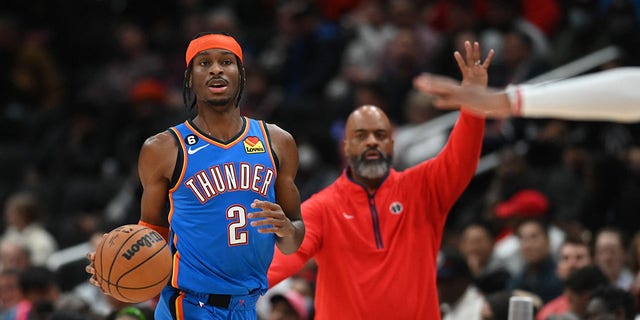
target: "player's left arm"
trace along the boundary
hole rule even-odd
[[[266,233],[275,233],[277,237],[276,244],[280,251],[285,254],[295,253],[303,241],[305,230],[301,215],[300,202],[300,195],[295,183],[295,179],[298,168],[298,158],[297,147],[294,139],[289,133],[275,125],[267,124],[271,140],[271,145],[279,160],[278,176],[275,183],[276,203],[256,200],[252,203],[252,207],[262,209],[248,215],[252,226],[259,227],[259,232]]]

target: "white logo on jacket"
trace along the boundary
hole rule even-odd
[[[342,213],[342,214],[346,219],[350,220],[356,218],[352,215],[348,214],[345,212]]]
[[[399,202],[398,203],[397,201],[390,204],[389,211],[393,214],[398,215],[402,213],[403,209],[403,205]]]

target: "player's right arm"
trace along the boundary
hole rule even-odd
[[[143,190],[141,201],[141,213],[140,220],[142,224],[149,226],[155,226],[168,229],[161,233],[167,240],[169,223],[167,217],[166,202],[171,180],[176,163],[178,148],[177,142],[170,132],[165,131],[147,139],[143,145],[140,152],[138,164],[138,171]],[[159,231],[157,227],[153,229]]]
[[[176,162],[178,150],[177,142],[169,132],[166,131],[148,138],[142,146],[139,156],[138,167],[139,176],[143,189],[143,193],[141,201],[141,215],[140,220],[143,224],[160,227],[161,228],[152,228],[157,231],[162,228],[168,229],[168,221],[165,206],[171,178]],[[86,270],[91,276],[90,281],[93,285],[100,287],[99,282],[95,278],[94,259],[95,255],[95,251],[88,253],[89,266],[87,264]],[[167,240],[168,234],[160,232]]]

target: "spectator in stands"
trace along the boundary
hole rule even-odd
[[[587,314],[587,308],[591,295],[592,291],[607,285],[608,280],[599,268],[593,265],[589,265],[579,269],[569,275],[565,282],[565,288],[562,296],[567,296],[568,304],[568,308],[563,312],[546,316],[538,312],[537,319],[550,320],[567,320],[584,319]]]
[[[445,250],[440,253],[438,261],[437,279],[437,283],[441,315],[443,320],[480,320],[480,312],[484,302],[484,298],[481,292],[473,284],[473,278],[465,259],[460,253],[454,250]]]
[[[515,231],[516,226],[524,220],[533,218],[538,219],[548,220],[548,215],[550,204],[547,197],[543,193],[538,190],[529,188],[518,191],[505,201],[499,202],[494,208],[494,215],[498,224],[503,227],[499,235],[494,248],[494,254],[496,259],[509,270],[512,276],[522,271],[524,263],[520,250],[520,240]],[[548,235],[550,243],[550,254],[555,256],[565,236],[563,231],[551,223],[545,231]]]
[[[613,285],[624,290],[628,290],[631,288],[634,278],[633,274],[627,266],[627,255],[625,238],[622,232],[618,229],[611,227],[605,227],[597,232],[594,245],[594,263],[599,266]]]
[[[259,298],[256,307],[259,319],[268,319],[274,315],[284,316],[284,314],[301,313],[291,309],[307,310],[307,319],[314,319],[314,313],[313,300],[314,290],[313,283],[315,279],[315,272],[311,270],[316,268],[314,261],[309,260],[304,268],[295,275],[286,279],[269,289],[267,293]],[[280,301],[272,301],[272,298],[278,295],[284,297],[291,295],[290,307],[286,305],[280,307],[286,307],[274,313],[274,302],[282,302]],[[303,299],[304,309],[299,301],[299,294]],[[298,294],[290,294],[289,291],[294,291]]]
[[[293,288],[286,291],[287,292],[274,294],[270,299],[271,305],[271,309],[268,320],[305,320],[309,319],[309,309],[304,296]]]
[[[608,286],[601,287],[593,292],[587,306],[587,314],[585,318],[587,320],[633,320],[638,312],[632,296],[629,292],[609,284]]]
[[[6,239],[0,240],[0,271],[12,269],[17,270],[23,270],[31,265],[31,256],[29,247],[25,241],[13,238],[14,239]]]
[[[54,273],[45,267],[39,266],[33,266],[23,270],[20,274],[20,285],[24,298],[21,302],[25,307],[28,318],[24,319],[46,319],[54,310],[54,305],[60,296],[60,291]]]
[[[525,263],[523,270],[512,278],[507,287],[511,289],[519,289],[529,291],[539,296],[546,303],[560,295],[562,292],[562,284],[556,273],[556,263],[551,254],[551,250],[550,241],[547,228],[543,221],[536,219],[528,219],[520,223],[516,229],[516,233],[520,242],[520,251]]]
[[[631,259],[630,264],[631,269],[634,274],[634,281],[629,291],[634,295],[637,305],[640,305],[640,231],[637,231],[634,235],[631,241],[629,248],[629,254]]]
[[[394,36],[397,31],[396,27],[386,19],[385,10],[382,3],[378,1],[364,1],[352,12],[348,21],[353,24],[352,29],[353,35],[348,41],[345,46],[345,50],[341,58],[341,65],[337,77],[333,79],[331,87],[331,93],[332,98],[337,99],[342,98],[349,93],[355,84],[368,83],[372,82],[378,79],[384,50],[387,44]]]
[[[459,249],[461,253],[465,258],[475,284],[484,295],[504,289],[511,276],[508,270],[500,264],[493,254],[495,237],[489,224],[478,222],[473,222],[462,229],[459,244]]]
[[[0,272],[0,319],[5,319],[10,320],[17,319],[19,314],[24,314],[25,306],[21,302],[23,299],[23,293],[20,284],[20,271],[16,270],[6,269],[1,271]]]
[[[0,239],[5,240],[15,239],[26,243],[30,251],[32,264],[40,266],[45,264],[48,258],[57,248],[57,241],[49,231],[45,229],[42,223],[42,209],[35,195],[28,192],[16,192],[7,199],[4,206],[4,220],[7,227]]]
[[[590,247],[588,244],[579,238],[567,238],[561,246],[557,264],[556,274],[559,279],[564,282],[565,288],[562,295],[545,304],[535,318],[541,320],[545,320],[548,316],[553,315],[562,314],[568,312],[570,308],[571,293],[575,293],[581,289],[575,287],[568,291],[566,287],[568,279],[571,275],[582,268],[592,264],[592,257]]]

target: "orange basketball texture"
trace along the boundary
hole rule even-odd
[[[96,277],[102,290],[122,302],[137,303],[156,297],[168,282],[171,275],[172,263],[171,255],[166,242],[159,233],[149,228],[135,224],[121,226],[108,233],[101,241],[96,249],[94,264]]]

